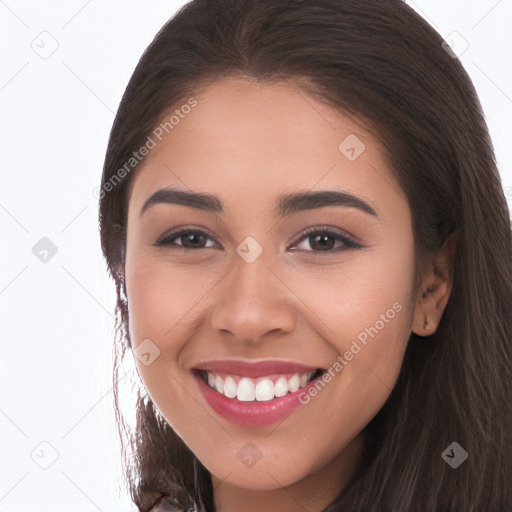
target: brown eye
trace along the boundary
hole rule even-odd
[[[202,249],[212,247],[206,245],[207,241],[212,239],[207,234],[201,231],[188,229],[184,229],[170,233],[158,240],[154,245],[157,246],[174,246],[181,247],[185,249]]]
[[[207,237],[202,234],[190,233],[185,235],[181,235],[179,238],[183,246],[187,248],[203,248]]]
[[[315,227],[305,231],[302,235],[293,245],[293,247],[303,245],[303,247],[298,249],[299,250],[309,252],[322,252],[326,253],[331,252],[336,252],[342,250],[363,248],[364,246],[356,242],[345,234],[344,233],[330,227],[320,228]],[[336,247],[336,243],[338,243],[338,247]],[[306,248],[306,244],[310,249]]]
[[[313,235],[308,237],[309,242],[311,247],[315,250],[328,250],[333,248],[336,241],[331,235],[321,234],[319,235]]]

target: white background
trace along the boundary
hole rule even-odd
[[[0,208],[1,246],[0,255],[1,369],[0,420],[0,512],[65,511],[132,511],[124,490],[118,491],[120,469],[117,437],[112,408],[111,355],[114,297],[113,283],[108,281],[101,254],[97,225],[97,201],[91,192],[99,185],[108,136],[122,93],[141,54],[163,24],[184,1],[102,1],[98,0],[36,1],[0,0],[0,32],[1,54],[0,79]],[[460,58],[474,82],[486,114],[507,194],[512,205],[512,0],[416,0],[410,3],[445,37],[456,30],[470,45]],[[59,250],[47,263],[40,262],[31,249],[42,237],[48,237]],[[33,50],[53,45],[59,48],[45,60]],[[39,466],[51,463],[54,449],[59,456],[47,470]]]

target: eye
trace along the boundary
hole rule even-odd
[[[298,246],[308,244],[312,251],[304,247],[297,249],[309,252],[337,252],[338,250],[357,249],[363,248],[363,245],[355,241],[347,235],[340,231],[330,227],[313,227],[302,233],[300,238],[295,241],[290,247]],[[215,246],[215,240],[204,231],[190,228],[181,228],[164,235],[153,245],[158,247],[165,246],[176,246],[185,249],[203,249],[210,248]],[[213,241],[213,244],[208,245],[208,241]],[[334,247],[338,242],[338,248]]]
[[[305,250],[308,252],[336,252],[340,250],[355,249],[360,249],[364,247],[363,245],[357,242],[342,232],[330,227],[313,227],[302,233],[301,236],[292,246],[303,245],[309,245],[313,250],[311,251],[304,248],[299,248],[299,250]],[[335,247],[336,241],[339,245],[336,249]]]
[[[200,230],[188,228],[181,228],[165,235],[153,244],[158,247],[163,246],[177,246],[186,249],[203,249],[213,247],[205,244],[208,239],[213,240],[208,234]],[[175,243],[177,239],[182,243]]]

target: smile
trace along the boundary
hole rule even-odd
[[[255,378],[243,377],[235,375],[229,375],[218,372],[200,372],[200,375],[204,382],[219,393],[229,398],[247,402],[256,401],[261,402],[283,397],[304,387],[314,378],[319,371],[311,371],[303,373],[297,373],[285,375],[270,375],[265,377]]]
[[[325,372],[323,368],[316,369],[300,364],[278,361],[249,362],[245,361],[212,361],[192,368],[192,374],[201,394],[210,410],[225,419],[235,424],[252,427],[259,427],[269,425],[283,419],[302,404],[298,395],[306,392]]]

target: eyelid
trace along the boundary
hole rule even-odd
[[[356,241],[355,237],[340,229],[332,226],[322,225],[312,226],[304,230],[298,235],[287,249],[296,245],[311,236],[318,233],[326,233],[336,240],[340,241],[344,244],[346,249],[360,248],[364,248],[365,246],[359,242]],[[331,250],[329,251],[305,251],[303,252],[322,253],[328,253],[337,252],[337,250]]]
[[[286,248],[288,250],[314,234],[327,234],[337,241],[342,243],[345,247],[324,251],[316,251],[312,250],[308,251],[302,250],[298,250],[301,252],[320,253],[331,253],[351,249],[361,249],[367,247],[359,242],[351,235],[345,231],[335,227],[326,225],[311,226],[303,230],[295,237],[293,242]],[[193,232],[197,234],[204,235],[222,248],[222,246],[217,240],[206,228],[195,226],[183,226],[172,230],[161,236],[153,245],[157,247],[174,246],[189,251],[195,251],[203,249],[211,249],[212,247],[189,248],[175,243],[168,243],[164,240],[175,240],[184,234]]]
[[[174,244],[167,244],[162,242],[168,239],[177,239],[182,235],[186,233],[192,232],[200,234],[205,235],[217,244],[221,245],[217,240],[206,228],[195,226],[184,226],[177,228],[173,229],[159,237],[153,245],[158,247],[159,246],[164,246],[168,245],[172,246],[179,247],[186,250],[199,250],[197,249],[192,249]]]

